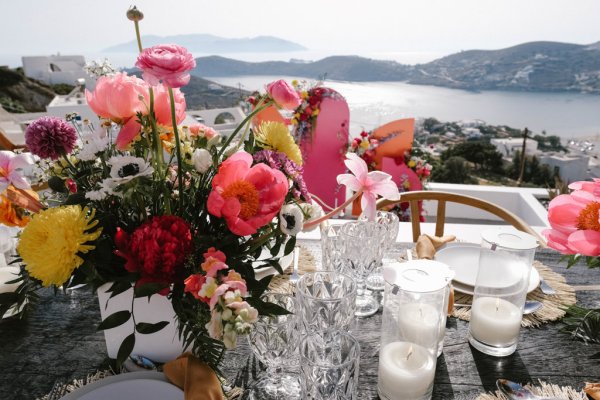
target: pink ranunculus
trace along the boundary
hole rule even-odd
[[[170,105],[170,100],[168,90],[164,85],[159,85],[153,88],[154,92],[154,110],[156,118],[158,124],[165,126],[172,126],[171,110]],[[186,103],[184,94],[178,89],[173,89],[173,93],[175,102],[176,120],[178,124],[182,123],[186,116],[185,112],[186,108]]]
[[[94,92],[85,91],[86,99],[89,106],[95,113],[101,117],[113,120],[114,122],[123,123],[127,120],[136,115],[137,112],[147,113],[147,106],[149,97],[148,86],[143,80],[133,76],[129,76],[124,72],[109,76],[103,76],[98,79],[96,85]],[[146,103],[139,99],[141,97]]]
[[[592,186],[586,185],[582,182],[576,182],[575,187],[582,188],[568,195],[567,194],[558,196],[551,201],[548,210],[548,219],[552,228],[542,231],[548,242],[548,246],[555,249],[564,254],[581,254],[587,256],[600,256],[600,196],[593,193],[597,190]]]
[[[212,215],[225,218],[229,228],[235,235],[244,236],[256,233],[257,229],[269,223],[279,212],[284,202],[288,189],[288,183],[284,174],[280,171],[274,169],[263,163],[252,166],[252,156],[245,152],[237,152],[222,163],[212,182],[212,190],[208,198],[207,205],[208,210]]]
[[[165,44],[151,47],[143,50],[138,57],[135,65],[142,70],[144,80],[153,86],[157,86],[161,80],[167,86],[173,88],[178,88],[188,84],[190,79],[189,71],[196,67],[196,63],[191,53],[185,48],[181,46],[173,44]]]
[[[267,85],[267,91],[270,96],[279,107],[288,110],[294,110],[300,105],[302,101],[300,96],[296,90],[284,80],[277,80]]]

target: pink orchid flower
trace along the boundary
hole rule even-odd
[[[16,154],[10,151],[0,151],[0,193],[5,191],[10,184],[19,189],[30,189],[31,187],[28,181],[23,175],[21,169],[33,164],[33,158],[28,154]]]
[[[378,195],[389,200],[400,200],[400,195],[397,186],[392,180],[389,174],[379,171],[368,172],[368,168],[364,160],[354,153],[348,153],[346,156],[345,164],[352,174],[342,174],[338,175],[337,180],[338,184],[341,184],[356,192],[362,192],[361,206],[364,214],[370,221],[374,221],[376,216],[376,199]]]

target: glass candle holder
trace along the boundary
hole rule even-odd
[[[516,350],[527,291],[529,283],[532,261],[538,244],[534,237],[526,233],[510,228],[497,228],[484,231],[482,235],[482,246],[479,261],[479,267],[474,292],[469,329],[469,341],[473,347],[486,354],[494,356],[506,356],[512,354]]]
[[[386,211],[379,210],[376,215],[376,222],[383,226],[385,231],[384,233],[382,245],[384,247],[384,251],[389,251],[393,249],[396,241],[399,229],[399,218],[395,213]],[[385,281],[382,274],[382,267],[378,266],[366,279],[366,286],[369,290],[376,291],[383,291],[385,287]],[[367,221],[366,216],[362,215],[359,219],[361,221]]]
[[[411,262],[389,264],[384,267],[383,275],[386,282],[382,323],[381,344],[379,356],[378,391],[380,398],[385,400],[430,399],[432,394],[439,343],[446,317],[447,305],[448,282],[436,269],[434,264],[441,264],[430,260],[416,260]]]
[[[334,271],[322,271],[304,274],[297,283],[295,296],[298,304],[297,314],[300,322],[300,329],[307,333],[329,334],[330,332],[349,331],[354,318],[357,287],[353,277]]]
[[[321,237],[322,265],[320,270],[327,271],[333,271],[344,272],[342,266],[342,252],[340,231],[343,225],[332,225],[327,221],[322,224],[320,229]]]

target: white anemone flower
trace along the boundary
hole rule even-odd
[[[110,139],[107,134],[106,129],[101,127],[97,129],[93,132],[86,134],[82,137],[82,143],[81,148],[77,156],[80,160],[85,161],[91,161],[97,159],[97,154],[106,150],[110,143]]]
[[[324,213],[323,209],[318,203],[314,202],[312,203],[305,203],[299,204],[302,210],[305,217],[304,222],[316,219],[322,217]],[[314,225],[304,230],[305,232],[309,232],[315,230],[318,225]]]
[[[281,209],[279,214],[280,224],[280,228],[283,233],[289,235],[296,235],[301,231],[303,227],[304,215],[301,208],[295,204],[285,204]]]
[[[108,159],[108,164],[111,165],[110,177],[113,184],[118,185],[126,183],[136,178],[153,175],[154,169],[142,158],[130,156],[115,156]]]
[[[196,149],[192,156],[192,160],[194,165],[196,169],[199,173],[204,174],[212,165],[212,156],[208,150],[204,149]]]

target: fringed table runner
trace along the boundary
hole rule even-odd
[[[283,275],[275,275],[272,279],[269,289],[275,292],[284,293],[294,293],[294,286],[290,283],[289,278],[293,270],[293,262],[289,267],[285,269]],[[316,261],[313,255],[309,249],[301,245],[298,266],[298,273],[300,276],[308,272],[312,272],[316,270]]]
[[[551,384],[539,380],[539,386],[525,385],[525,387],[531,390],[535,394],[543,398],[556,398],[568,400],[587,400],[588,398],[583,391],[578,391],[570,387],[563,387]],[[499,391],[483,394],[477,397],[476,400],[509,400],[506,396]]]

